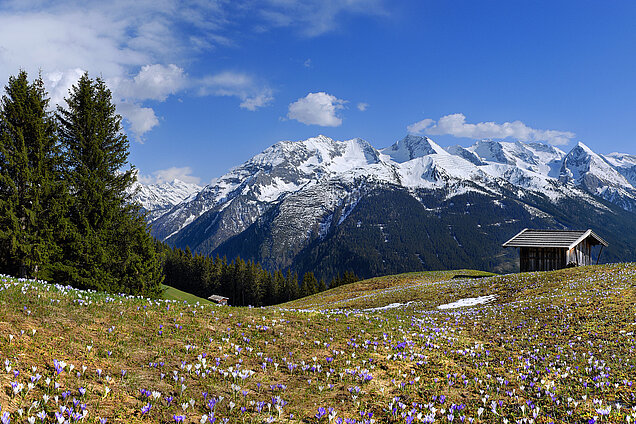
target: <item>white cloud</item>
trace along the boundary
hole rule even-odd
[[[442,116],[437,122],[431,119],[426,119],[412,124],[407,127],[408,132],[414,134],[439,135],[451,135],[457,137],[477,139],[489,138],[498,139],[513,138],[522,141],[544,141],[556,145],[563,145],[568,143],[575,135],[573,132],[565,131],[533,129],[520,121],[506,122],[499,124],[492,122],[482,122],[474,124],[466,123],[466,117],[460,113]]]
[[[427,119],[429,118],[422,120],[414,123],[407,126],[407,129],[408,133],[413,134],[421,134],[426,133],[426,129],[431,125],[436,123],[433,119]]]
[[[145,184],[159,184],[172,181],[178,179],[186,183],[199,184],[201,180],[199,177],[193,176],[191,167],[187,166],[185,167],[172,167],[165,169],[154,171],[151,176],[147,176],[139,174],[138,177],[139,181]]]
[[[128,123],[134,137],[139,141],[143,141],[143,135],[159,124],[159,120],[156,115],[154,109],[147,107],[142,107],[141,103],[146,100],[165,101],[168,96],[177,93],[185,87],[187,82],[184,70],[173,63],[168,65],[154,64],[142,66],[138,74],[131,78],[121,77],[120,76],[107,79],[107,84],[113,94],[113,98],[118,111]],[[71,88],[86,71],[79,68],[59,71],[44,74],[43,78],[49,91],[52,105],[61,104]]]
[[[266,90],[260,94],[251,97],[247,97],[240,103],[239,107],[252,111],[254,111],[259,108],[265,106],[270,103],[273,99],[272,95],[270,90]]]
[[[364,102],[361,102],[357,104],[357,109],[360,111],[366,111],[367,107],[368,109],[369,104]]]
[[[303,64],[305,68],[311,68],[312,66],[312,62],[310,58],[309,58],[305,60]]]
[[[192,175],[192,170],[189,166],[179,167],[174,166],[166,169],[160,169],[152,173],[152,176],[147,175],[137,174],[137,178],[141,184],[157,184],[168,183],[175,180],[180,180],[185,183],[194,184],[201,184],[201,178]]]
[[[159,64],[142,66],[138,74],[132,79],[126,79],[119,81],[113,81],[114,85],[113,89],[120,98],[143,100],[149,99],[152,100],[165,101],[167,97],[180,91],[186,84],[185,70],[174,64],[165,65]]]
[[[143,135],[159,124],[159,120],[156,115],[153,109],[148,107],[143,107],[136,103],[122,102],[117,104],[117,111],[127,120],[130,125],[130,128],[135,135],[138,141],[143,142]]]
[[[273,90],[267,86],[258,83],[255,78],[247,74],[238,72],[225,71],[217,74],[207,76],[203,78],[196,83],[200,95],[212,95],[238,97],[241,100],[240,107],[252,111],[269,104],[273,99]]]
[[[85,71],[79,68],[62,71],[53,72],[43,75],[43,79],[49,90],[52,105],[61,104],[71,88],[79,79],[83,75]]]
[[[287,117],[298,121],[307,125],[314,125],[336,127],[342,125],[342,119],[337,116],[337,111],[343,109],[346,101],[324,92],[319,92],[315,93],[310,93],[294,102],[289,105]]]
[[[170,96],[197,86],[201,78],[188,75],[186,65],[221,46],[240,46],[245,29],[267,31],[282,27],[292,27],[305,36],[317,36],[336,29],[341,17],[348,15],[383,15],[381,0],[322,1],[266,0],[257,5],[248,0],[238,2],[187,0],[70,0],[54,1],[32,0],[2,0],[0,6],[0,83],[24,68],[32,77],[41,70],[53,104],[62,102],[69,89],[86,70],[92,77],[101,76],[111,88],[115,102],[128,104],[119,108],[134,134],[140,138],[160,122],[148,100],[163,102]],[[210,84],[204,88],[208,95],[234,96],[240,100],[240,107],[253,111],[272,102],[273,90],[253,77],[240,81],[223,80],[222,73],[210,76]]]
[[[113,93],[113,99],[136,137],[140,137],[159,123],[153,109],[140,105],[146,100],[163,101],[185,87],[185,71],[172,62],[184,60],[191,56],[193,50],[188,40],[174,30],[177,23],[189,22],[196,32],[199,24],[185,13],[194,6],[181,7],[177,0],[164,0],[157,2],[146,0],[131,2],[116,0],[110,2],[88,1],[77,2],[72,0],[63,2],[5,2],[0,7],[0,78],[5,80],[21,68],[34,75],[41,69],[53,106],[62,102],[71,87],[86,70],[91,77],[102,76]]]
[[[91,77],[102,76],[113,93],[113,99],[135,137],[140,139],[159,122],[153,107],[144,103],[149,100],[163,102],[169,97],[193,86],[197,79],[189,77],[181,63],[191,63],[194,58],[219,46],[233,44],[228,37],[228,29],[235,24],[229,17],[238,14],[235,7],[217,2],[166,0],[116,0],[105,2],[94,0],[70,0],[55,2],[6,0],[0,3],[0,79],[4,81],[23,68],[32,76],[41,71],[51,98],[52,106],[62,102],[71,87],[86,70]],[[253,110],[272,101],[272,91],[251,89],[235,95],[241,98],[241,107]],[[179,28],[188,27],[187,33]]]
[[[261,30],[266,30],[270,27],[293,27],[306,37],[315,37],[337,29],[340,17],[347,14],[369,15],[382,16],[387,14],[383,6],[383,0],[347,0],[343,1],[333,0],[267,0],[260,5],[260,14],[265,23],[261,26]]]

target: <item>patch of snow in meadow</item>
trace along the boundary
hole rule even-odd
[[[441,309],[452,309],[457,308],[477,305],[487,303],[495,299],[497,297],[494,295],[489,295],[487,296],[483,296],[472,298],[465,298],[451,303],[440,305],[436,308]]]
[[[380,307],[364,309],[363,311],[366,312],[380,311],[385,310],[398,308],[407,306],[415,302],[411,301],[410,301],[406,303],[391,303],[391,304]]]

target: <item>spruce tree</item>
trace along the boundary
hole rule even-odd
[[[358,276],[352,271],[345,271],[341,284],[345,285],[346,284],[350,284],[360,280]]]
[[[301,296],[303,297],[311,295],[317,293],[317,280],[313,272],[308,272],[303,275],[301,290]]]
[[[274,277],[271,273],[267,272],[263,272],[262,281],[263,290],[262,305],[274,305],[277,301],[277,291],[275,287],[276,281]]]
[[[308,282],[306,278],[303,278],[301,282],[300,291],[300,297],[305,297],[310,295],[311,294],[310,291],[308,284]]]
[[[72,199],[69,214],[72,229],[65,241],[64,248],[65,261],[61,276],[75,286],[100,290],[157,296],[160,292],[161,273],[154,243],[148,231],[140,206],[133,203],[129,190],[136,178],[134,168],[127,163],[129,142],[122,130],[121,118],[116,112],[111,93],[102,79],[91,80],[85,73],[72,89],[66,99],[67,107],[58,106],[59,136],[65,155],[66,178]]]
[[[41,77],[29,84],[27,72],[21,71],[17,77],[10,77],[0,104],[0,272],[25,277],[48,279],[59,251],[56,241],[63,229],[65,212],[64,189],[60,176],[61,155],[55,132],[55,121],[47,110],[48,100]]]
[[[273,276],[273,291],[275,295],[273,299],[272,304],[276,304],[281,303],[290,299],[285,299],[284,287],[285,285],[285,278],[283,274],[280,270],[277,270]]]
[[[289,301],[297,299],[299,297],[299,293],[298,278],[297,274],[292,274],[290,269],[288,269],[286,274],[284,286],[284,301]]]
[[[329,285],[330,290],[332,288],[333,288],[337,287],[341,285],[341,278],[339,272],[331,281]]]
[[[319,283],[317,288],[317,292],[322,292],[326,290],[327,290],[326,281],[322,278]]]

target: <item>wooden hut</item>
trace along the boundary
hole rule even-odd
[[[227,305],[229,298],[218,295],[212,295],[208,297],[208,300],[220,305]]]
[[[538,230],[526,228],[503,244],[503,247],[514,247],[520,249],[520,272],[541,271],[546,271],[564,268],[568,266],[580,266],[593,264],[592,255],[592,246],[601,245],[596,261],[597,264],[603,247],[609,245],[590,229],[582,231],[560,230]]]

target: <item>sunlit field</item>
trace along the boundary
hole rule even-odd
[[[470,278],[486,274],[472,271],[417,273],[366,280],[273,308],[237,308],[109,295],[5,277],[0,278],[0,422],[7,423],[121,422],[202,423],[300,422],[317,423],[452,423],[556,423],[633,422],[636,415],[636,336],[636,264],[618,264],[540,273]],[[468,297],[485,303],[468,306]]]

